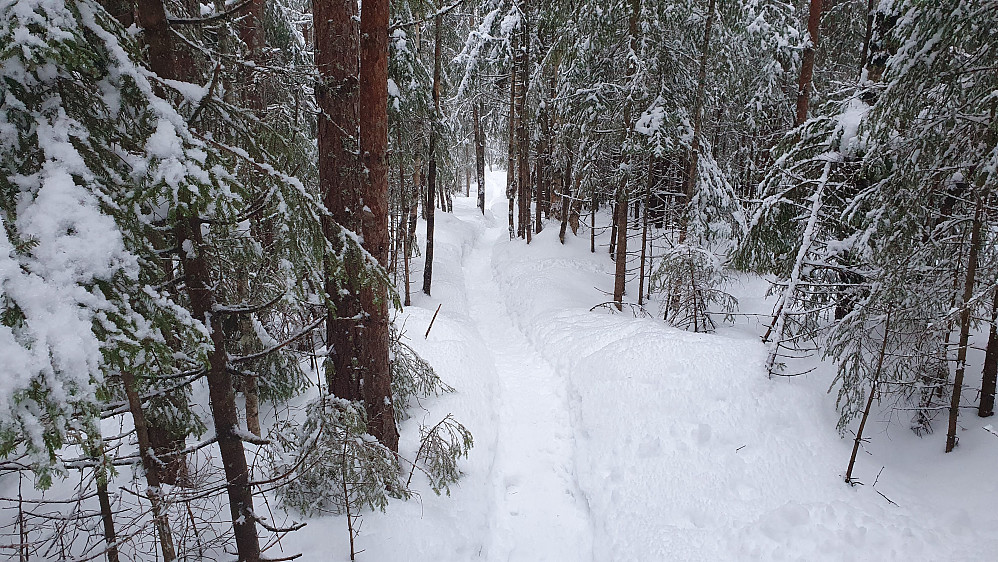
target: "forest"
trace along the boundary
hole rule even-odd
[[[988,559],[996,553],[998,433],[993,424],[998,361],[998,0],[0,0],[0,555],[16,561],[235,560],[566,560]]]

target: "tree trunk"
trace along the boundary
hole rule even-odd
[[[326,317],[326,344],[328,356],[325,365],[327,388],[335,396],[348,400],[360,400],[360,379],[357,369],[358,328],[356,319],[361,313],[359,280],[363,266],[363,257],[353,250],[347,251],[341,227],[360,234],[362,225],[357,210],[361,208],[359,163],[357,156],[359,117],[358,78],[359,29],[357,23],[357,3],[349,0],[317,0],[313,5],[315,27],[316,61],[319,79],[315,89],[316,101],[320,110],[318,122],[318,167],[320,191],[329,216],[323,216],[323,233],[333,252],[344,253],[342,277],[327,263],[325,291],[331,304]]]
[[[484,153],[485,145],[485,141],[481,125],[482,113],[484,109],[484,102],[480,99],[477,104],[473,104],[473,109],[475,144],[475,156],[476,178],[478,186],[477,195],[477,205],[484,216],[485,210],[485,158]]]
[[[539,117],[540,137],[536,147],[535,166],[535,198],[536,203],[534,224],[535,232],[540,233],[543,228],[543,214],[550,198],[547,194],[550,187],[549,179],[550,171],[549,147],[551,143],[551,133],[549,107],[551,100],[542,100]]]
[[[514,218],[514,212],[516,189],[516,141],[517,119],[517,71],[518,63],[514,62],[511,66],[510,73],[510,96],[508,124],[508,141],[507,178],[507,186],[506,193],[508,201],[509,236],[511,241],[515,236],[516,229]],[[512,49],[514,53],[518,53],[518,35],[514,34],[512,42]]]
[[[528,23],[529,5],[527,0],[521,0],[520,5],[521,16],[518,33],[520,37],[520,44],[516,54],[517,73],[522,83],[518,89],[516,102],[517,110],[517,129],[518,207],[519,214],[518,237],[525,238],[529,244],[532,235],[530,210],[531,186],[530,178],[528,125],[525,113],[527,90],[528,92],[530,72],[529,66],[530,32]]]
[[[409,222],[409,227],[408,232],[409,240],[410,258],[416,245],[416,236],[418,212],[421,200],[425,201],[425,197],[421,198],[422,188],[422,162],[420,157],[416,156],[413,164],[414,168],[413,177],[413,191],[410,199]],[[424,209],[424,220],[425,218],[425,207]]]
[[[572,204],[571,199],[572,192],[571,188],[572,176],[572,160],[570,156],[567,160],[565,174],[562,187],[561,208],[561,221],[559,233],[559,240],[564,245],[569,218],[570,208]]]
[[[648,212],[649,202],[654,181],[654,158],[649,162],[648,181],[648,187],[646,191],[644,199],[645,203],[642,206],[642,224],[641,247],[639,265],[639,283],[638,304],[643,306],[644,300],[646,253],[649,221],[648,218]]]
[[[364,213],[362,222],[363,246],[383,267],[387,267],[390,245],[388,226],[389,217],[388,188],[388,133],[387,110],[389,0],[366,0],[362,6],[360,26],[360,144],[364,167],[367,171],[362,197]],[[368,432],[394,453],[398,451],[398,433],[395,422],[391,391],[391,375],[389,359],[389,304],[388,287],[381,284],[367,284],[360,292],[362,308],[366,315],[363,331],[363,396],[367,412]]]
[[[181,252],[181,262],[190,299],[193,317],[205,324],[210,330],[213,348],[209,355],[209,366],[207,380],[215,431],[227,484],[230,512],[240,562],[258,562],[260,558],[259,540],[256,531],[252,492],[243,443],[239,435],[238,417],[232,378],[228,369],[228,357],[221,315],[212,314],[215,304],[209,265],[205,256],[206,248],[202,237],[200,220],[195,217],[179,220],[176,228],[178,248],[190,244],[191,251]]]
[[[867,67],[871,44],[873,37],[876,0],[867,0],[867,17],[866,28],[860,62],[860,76]]]
[[[949,412],[949,420],[945,451],[950,452],[958,445],[957,426],[962,390],[966,366],[966,361],[972,317],[972,308],[968,303],[973,297],[978,257],[981,244],[981,232],[985,197],[978,193],[976,198],[975,213],[972,228],[963,295],[961,304],[959,345],[957,355],[957,361]]]
[[[845,482],[852,485],[856,483],[852,477],[853,472],[859,448],[862,442],[865,426],[869,417],[870,411],[877,392],[884,359],[885,358],[890,326],[890,311],[888,311],[884,327],[884,335],[878,358],[877,364],[868,398],[861,419],[860,424],[857,430],[845,478]]]
[[[989,336],[982,375],[981,395],[978,413],[979,417],[991,417],[994,413],[996,389],[996,382],[998,382],[998,289],[995,289],[991,315]]]
[[[164,562],[171,562],[176,560],[176,553],[159,477],[159,463],[152,450],[148,435],[146,420],[142,407],[141,401],[136,388],[134,376],[131,372],[126,371],[121,373],[126,395],[133,420],[139,447],[139,455],[142,461],[147,486],[146,495],[151,504],[154,523],[161,548]]]
[[[596,252],[595,243],[595,233],[597,205],[597,198],[595,189],[593,189],[593,193],[591,199],[591,210],[590,217],[591,221],[590,228],[591,254]]]
[[[611,254],[615,254],[615,267],[613,299],[618,311],[622,310],[622,301],[625,290],[627,269],[627,247],[629,196],[629,172],[622,170],[620,180],[615,199],[614,216],[616,248],[613,244],[614,235],[611,236]],[[627,69],[628,87],[632,93],[636,90],[634,83],[637,70],[638,36],[639,30],[640,0],[631,0],[628,22],[629,50]],[[629,95],[629,99],[625,101],[623,111],[623,124],[624,136],[622,145],[626,145],[633,125],[632,120],[632,101]]]
[[[463,166],[465,174],[465,197],[470,197],[470,189],[471,171],[471,167],[469,166],[470,160],[469,148],[465,145],[465,165]]]
[[[801,70],[798,83],[797,102],[795,126],[803,124],[807,119],[809,100],[813,74],[816,49],[819,43],[819,32],[823,0],[810,0],[808,23],[808,29],[809,41],[803,53]]]
[[[690,158],[685,189],[685,197],[684,210],[680,225],[680,232],[678,238],[678,244],[684,244],[687,234],[689,215],[689,206],[692,201],[698,179],[699,154],[707,73],[707,66],[712,28],[715,15],[716,0],[710,0],[702,45],[698,82],[693,116],[694,124],[694,129],[690,152]]]
[[[628,221],[627,212],[629,203],[626,187],[622,185],[618,193],[618,200],[616,206],[617,239],[616,248],[614,287],[614,301],[618,310],[622,310],[622,298],[625,291],[627,258],[627,225]]]
[[[611,211],[611,232],[610,236],[609,249],[608,251],[612,259],[616,260],[616,246],[618,238],[618,212],[617,208],[618,206],[617,199],[615,196],[615,201],[612,206]]]
[[[397,235],[400,239],[401,244],[404,285],[404,299],[403,306],[411,306],[410,287],[409,268],[410,240],[409,219],[414,210],[412,206],[413,190],[413,186],[406,186],[405,179],[404,167],[400,161],[399,168],[399,173],[401,188],[403,194],[402,201],[400,205],[400,221]]]
[[[113,515],[108,488],[106,468],[100,466],[97,471],[101,471],[96,475],[97,487],[97,493],[100,507],[102,523],[106,548],[106,554],[107,562],[119,562],[119,555],[118,551],[116,533],[114,525]]]
[[[434,104],[434,109],[429,138],[429,163],[426,190],[426,248],[423,285],[423,292],[427,295],[431,295],[434,218],[435,212],[433,203],[437,189],[437,174],[436,151],[438,132],[437,128],[440,115],[441,35],[441,16],[438,15],[435,19],[434,65],[432,95]]]
[[[201,221],[195,216],[179,215],[174,228],[176,247],[183,248],[189,243],[190,249],[179,253],[193,317],[209,328],[213,346],[208,358],[207,381],[214,425],[225,475],[231,516],[239,562],[259,562],[260,554],[249,474],[242,442],[238,435],[238,418],[231,376],[229,372],[224,333],[220,315],[213,315],[215,300],[212,280],[201,229]],[[138,14],[149,47],[150,67],[164,79],[184,79],[179,69],[184,59],[176,56],[162,0],[140,0]]]

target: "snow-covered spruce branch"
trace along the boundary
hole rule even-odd
[[[240,356],[233,356],[229,359],[231,363],[239,363],[254,360],[266,356],[279,350],[293,343],[311,332],[326,320],[326,316],[321,316],[307,325],[298,332],[285,340],[258,352]]]

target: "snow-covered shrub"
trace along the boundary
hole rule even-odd
[[[390,497],[409,497],[410,493],[399,479],[400,468],[396,455],[367,433],[366,414],[359,404],[331,396],[323,396],[309,404],[303,422],[287,421],[274,425],[269,434],[272,441],[268,468],[272,477],[283,483],[275,489],[283,507],[307,515],[353,513],[364,507],[384,510]]]
[[[710,332],[715,326],[710,314],[712,308],[727,313],[733,312],[737,306],[737,300],[722,289],[729,279],[721,262],[715,254],[705,249],[688,245],[677,245],[661,256],[658,266],[650,278],[652,292],[660,295],[662,312],[665,320],[678,327],[699,332]]]
[[[391,347],[392,393],[396,423],[398,424],[409,417],[407,410],[410,400],[451,392],[455,390],[441,380],[430,364],[422,358],[409,346],[401,341],[401,332],[393,329],[391,336]]]
[[[469,430],[449,414],[432,428],[420,427],[421,445],[414,460],[413,471],[418,467],[428,477],[432,490],[439,495],[443,491],[449,495],[449,485],[458,481],[462,474],[456,462],[461,458],[467,456],[473,445],[473,439]],[[410,482],[412,476],[410,471]]]

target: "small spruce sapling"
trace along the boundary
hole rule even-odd
[[[705,249],[684,244],[672,248],[661,257],[659,263],[650,280],[652,292],[661,295],[661,310],[665,320],[678,327],[696,332],[709,332],[714,330],[715,324],[711,316],[711,308],[720,308],[727,316],[737,308],[737,300],[723,289],[729,279],[721,262],[715,254]]]

